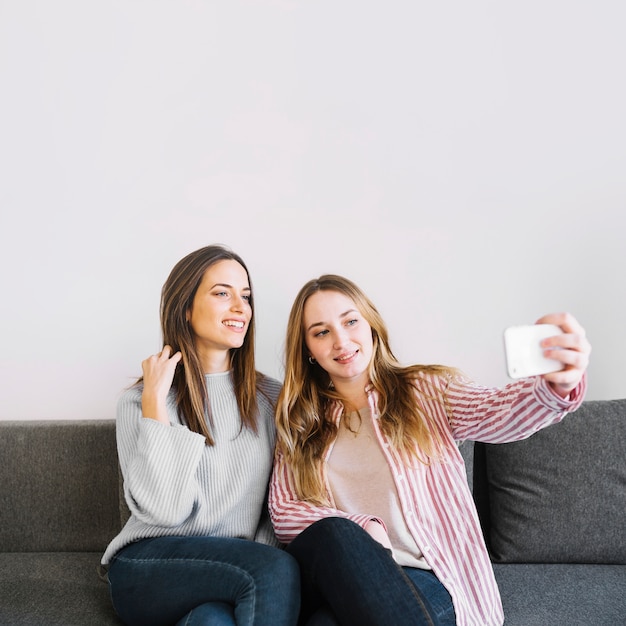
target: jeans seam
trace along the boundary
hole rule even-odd
[[[408,584],[413,595],[418,602],[422,609],[423,615],[427,618],[429,626],[434,626],[433,619],[426,607],[423,600],[411,580],[404,571],[400,565],[399,567],[402,575]]]

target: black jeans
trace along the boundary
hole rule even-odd
[[[456,620],[451,598],[447,590],[431,571],[399,566],[393,559],[390,551],[386,549],[357,524],[344,518],[332,517],[315,522],[288,545],[287,550],[300,563],[302,584],[302,610],[300,624],[310,626],[454,626]]]

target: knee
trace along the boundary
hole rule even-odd
[[[351,520],[340,517],[328,517],[317,521],[305,530],[302,534],[306,533],[310,539],[316,542],[333,546],[344,543],[348,537],[352,538],[369,537],[362,527]]]
[[[346,518],[334,517],[329,517],[318,521],[307,528],[290,543],[287,549],[292,554],[301,562],[313,558],[317,560],[322,560],[338,558],[345,553],[351,554],[355,549],[361,550],[363,546],[371,543],[376,544],[367,532],[356,523]]]
[[[276,581],[281,581],[281,584],[290,585],[298,587],[300,583],[300,569],[297,560],[290,554],[284,550],[274,549],[272,558],[267,565],[273,577]]]

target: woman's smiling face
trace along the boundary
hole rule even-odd
[[[242,346],[252,315],[252,308],[250,303],[251,291],[247,271],[235,260],[222,260],[209,267],[205,273],[194,297],[192,306],[188,313],[188,319],[194,333],[196,345],[199,351],[205,354],[212,352],[225,352]]]
[[[308,298],[304,306],[303,321],[305,341],[310,354],[329,375],[333,383],[354,382],[361,380],[365,386],[367,382],[368,369],[373,353],[372,329],[360,312],[352,299],[338,291],[323,290],[315,293]]]

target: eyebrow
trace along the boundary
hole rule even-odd
[[[353,313],[358,313],[358,309],[350,309],[339,315],[340,318],[344,318],[349,315]],[[322,326],[327,324],[326,322],[320,321],[321,322],[316,322],[310,325],[306,330],[309,331],[313,328],[318,326]]]
[[[210,288],[211,290],[217,287],[229,288],[232,289],[233,287],[232,285],[225,283],[216,283]],[[241,290],[244,291],[251,291],[251,287],[245,287]]]

